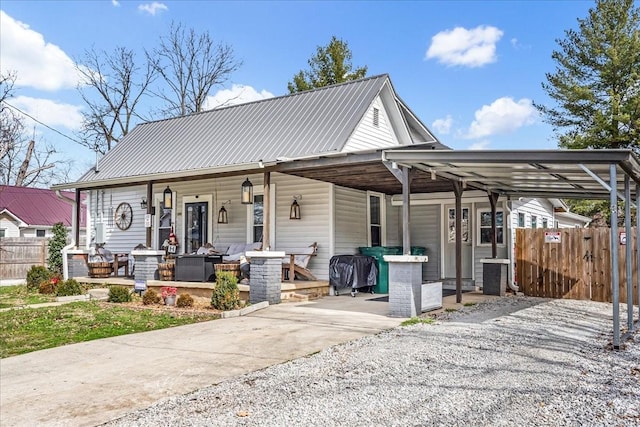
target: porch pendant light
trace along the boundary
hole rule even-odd
[[[172,192],[168,185],[167,187],[163,193],[163,199],[164,209],[172,209]]]
[[[293,220],[300,220],[301,218],[301,210],[300,206],[297,201],[298,200],[294,198],[294,200],[290,208],[290,219]]]
[[[242,185],[241,202],[243,204],[253,204],[253,186],[251,182],[247,178],[243,183]]]
[[[218,212],[218,216],[217,223],[220,224],[228,224],[228,216],[227,211],[223,205]]]

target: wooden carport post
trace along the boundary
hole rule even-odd
[[[462,277],[461,279],[462,271],[462,218],[461,219],[462,203],[461,201],[463,189],[462,183],[458,181],[452,181],[455,198],[456,220],[455,253],[456,251],[456,303],[461,303],[462,297]]]

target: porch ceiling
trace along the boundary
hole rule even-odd
[[[293,175],[324,181],[351,188],[376,191],[388,194],[402,194],[402,186],[388,168],[393,163],[399,166],[411,167],[414,172],[410,193],[448,192],[453,190],[453,181],[463,182],[466,188],[493,192],[511,196],[599,199],[609,199],[610,165],[615,165],[617,173],[617,190],[622,192],[624,188],[624,174],[629,175],[633,183],[640,185],[640,164],[632,150],[554,150],[470,151],[421,149],[415,150],[402,149],[379,151],[363,154],[351,154],[340,157],[328,157],[284,163],[277,166],[277,171]],[[635,184],[630,191],[635,195]]]

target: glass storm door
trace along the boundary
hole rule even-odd
[[[189,203],[185,204],[185,248],[184,253],[188,254],[196,252],[199,248],[205,244],[208,234],[207,226],[208,212],[208,202],[199,202],[197,203]]]

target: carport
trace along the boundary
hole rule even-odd
[[[625,229],[627,237],[631,235],[631,205],[635,199],[636,210],[640,211],[640,163],[632,150],[494,150],[489,151],[453,150],[436,150],[433,145],[424,144],[418,148],[412,147],[373,151],[368,153],[333,153],[322,156],[285,162],[276,165],[270,170],[323,181],[351,188],[376,191],[390,195],[402,194],[403,249],[405,254],[410,254],[410,194],[415,193],[454,192],[456,208],[456,274],[457,302],[461,302],[461,210],[462,196],[465,190],[480,190],[487,193],[492,212],[492,257],[496,258],[496,204],[499,196],[510,198],[529,197],[577,199],[609,199],[612,213],[611,240],[612,266],[619,266],[617,251],[613,250],[618,234],[618,199],[631,202],[625,204]],[[617,268],[612,268],[611,281],[613,300],[613,347],[620,348],[621,334],[619,315],[620,302],[619,289],[620,279]],[[632,303],[627,305],[627,332],[623,339],[635,329]],[[630,284],[632,279],[632,265],[627,263],[625,272]],[[640,215],[636,215],[636,238],[640,239]],[[633,302],[633,286],[627,286],[627,300]],[[627,259],[631,259],[631,245],[626,245]],[[636,261],[640,266],[640,251],[636,256]],[[640,298],[640,283],[636,283],[636,287]],[[640,320],[640,306],[637,314]]]

